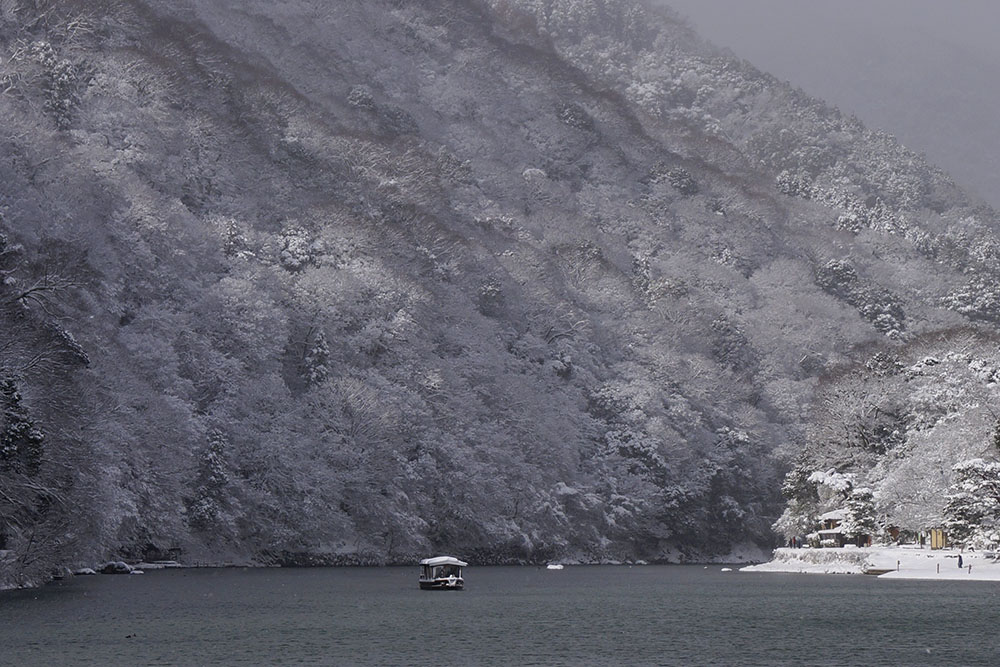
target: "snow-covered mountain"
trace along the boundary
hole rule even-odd
[[[66,2],[0,4],[0,147],[1,380],[4,415],[0,470],[0,543],[19,560],[9,575],[28,580],[58,561],[182,548],[189,555],[264,561],[399,561],[440,548],[479,562],[550,559],[700,558],[771,542],[785,460],[805,439],[816,387],[839,368],[937,332],[996,325],[997,215],[895,141],[705,44],[669,11],[629,0],[347,0],[338,3],[205,0]]]

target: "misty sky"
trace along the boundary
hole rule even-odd
[[[995,0],[778,0],[666,0],[669,4],[689,18],[702,35],[762,68],[855,115],[869,125],[886,129],[912,149],[925,153],[931,161],[951,173],[962,186],[1000,208],[1000,38],[1000,3]]]

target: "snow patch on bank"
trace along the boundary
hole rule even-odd
[[[775,550],[772,559],[768,562],[741,568],[741,571],[823,574],[861,574],[870,569],[868,549],[800,549],[780,548]]]
[[[741,568],[742,572],[763,572],[825,574],[878,574],[880,578],[895,579],[915,579],[1000,581],[1000,563],[993,553],[984,552],[962,552],[950,549],[933,550],[907,546],[891,547],[801,549],[781,548],[775,550],[771,562]],[[962,568],[958,566],[961,557]]]

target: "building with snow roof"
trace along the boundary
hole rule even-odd
[[[849,543],[858,546],[870,546],[872,541],[871,535],[848,536],[845,532],[844,522],[847,517],[846,509],[838,509],[822,514],[818,519],[820,525],[818,530],[807,537],[815,546],[842,547]]]

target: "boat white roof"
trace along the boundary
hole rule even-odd
[[[469,564],[451,556],[439,556],[437,557],[428,558],[420,561],[420,565],[427,565],[431,566],[444,565],[448,564],[463,567]]]

